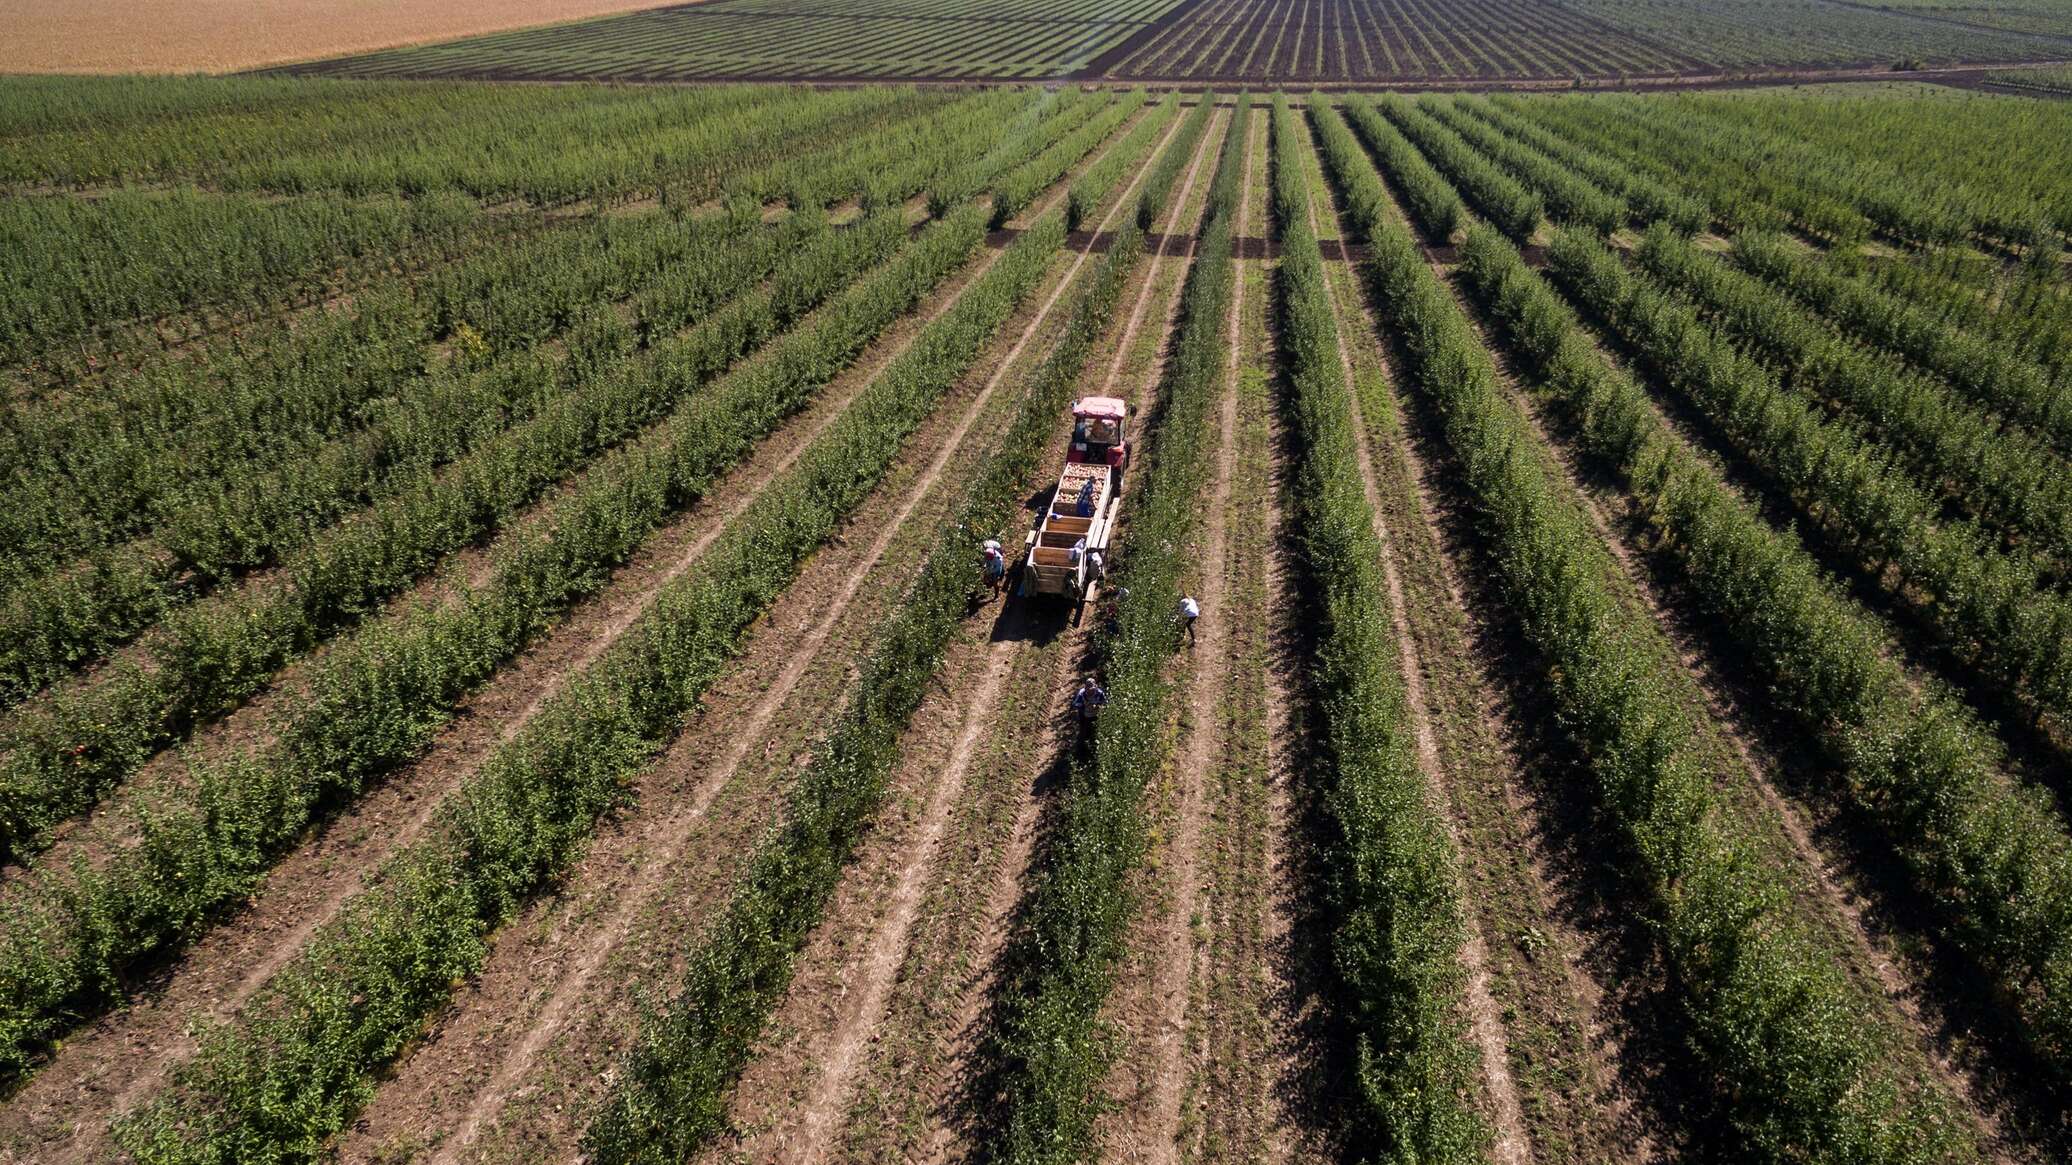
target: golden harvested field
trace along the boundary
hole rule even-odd
[[[0,71],[46,73],[194,72],[232,70],[660,6],[657,0],[315,0],[5,0],[0,0],[0,26],[10,30],[0,41]]]

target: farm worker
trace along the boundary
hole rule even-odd
[[[1105,632],[1110,635],[1116,634],[1120,627],[1120,603],[1128,598],[1128,587],[1120,587],[1111,593],[1101,609],[1101,618]]]
[[[1087,577],[1092,581],[1099,582],[1104,578],[1105,570],[1105,565],[1102,554],[1099,550],[1094,550],[1088,553]]]
[[[1002,592],[1006,570],[1006,561],[1001,543],[994,539],[987,539],[982,544],[982,555],[985,579],[992,593],[996,595]]]
[[[1090,729],[1107,698],[1107,693],[1092,676],[1087,676],[1074,694],[1071,703],[1083,729]]]
[[[1094,512],[1094,497],[1096,484],[1093,478],[1088,478],[1080,492],[1075,509],[1078,516],[1083,517],[1091,517]]]
[[[1179,615],[1185,626],[1191,647],[1196,641],[1195,624],[1201,613],[1199,602],[1189,594],[1180,600]]]
[[[1068,563],[1073,566],[1078,566],[1086,551],[1086,539],[1082,537],[1075,541],[1068,554]]]

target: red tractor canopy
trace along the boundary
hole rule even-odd
[[[1089,462],[1120,467],[1124,464],[1128,452],[1123,428],[1128,404],[1117,397],[1090,396],[1076,402],[1073,409],[1075,422],[1068,461]]]

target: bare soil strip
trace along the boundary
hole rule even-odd
[[[767,821],[794,752],[771,747],[773,722],[784,711],[783,735],[798,727],[824,724],[840,684],[822,682],[809,689],[819,700],[795,701],[809,675],[848,658],[884,609],[882,593],[860,606],[856,601],[866,582],[892,583],[888,553],[898,535],[912,536],[911,520],[924,499],[935,493],[953,456],[966,467],[979,455],[969,435],[990,401],[991,383],[974,398],[957,401],[964,413],[947,437],[925,430],[908,442],[916,461],[940,441],[934,457],[920,473],[902,475],[865,504],[868,512],[899,506],[866,549],[845,543],[819,554],[798,588],[812,602],[766,621],[751,656],[757,697],[744,710],[711,700],[683,748],[672,748],[657,777],[680,796],[643,797],[643,811],[622,836],[599,847],[599,870],[581,869],[572,881],[602,880],[609,888],[584,885],[576,891],[595,904],[597,915],[567,920],[570,931],[601,922],[586,933],[557,935],[562,968],[535,986],[549,991],[544,1001],[528,998],[517,1008],[534,1012],[523,1033],[473,1041],[459,1034],[478,1027],[472,1016],[458,1013],[443,1031],[398,1076],[398,1095],[378,1097],[373,1122],[378,1127],[408,1117],[429,1135],[440,1135],[432,1162],[454,1162],[470,1154],[516,1093],[536,1079],[541,1057],[576,1015],[609,1002],[592,997],[599,975],[636,929],[652,919],[656,899],[667,889],[680,901],[687,896],[677,868],[695,852],[711,859],[698,864],[732,868],[748,847],[717,851],[702,824],[724,791],[743,796],[743,765],[778,760],[775,772],[759,772],[761,797],[735,811]],[[496,1064],[490,1079],[457,1112],[421,1102],[411,1088],[467,1071],[475,1059]],[[456,1012],[479,1011],[492,1025],[507,1020],[513,1008],[510,998],[484,989],[463,1002]],[[366,1159],[378,1160],[389,1146],[377,1134]],[[722,878],[708,881],[700,903],[726,884]],[[344,1159],[358,1159],[362,1147],[347,1143]]]
[[[1425,669],[1416,639],[1411,635],[1394,536],[1387,521],[1359,395],[1353,388],[1357,381],[1347,337],[1353,325],[1346,319],[1341,298],[1330,295],[1338,339],[1337,349],[1353,412],[1353,425],[1365,496],[1383,552],[1381,566],[1389,600],[1389,616],[1396,640],[1416,742],[1419,767],[1429,784],[1457,853],[1463,848],[1462,833],[1452,807],[1454,798],[1433,727],[1433,703],[1425,687]],[[1467,975],[1465,1002],[1472,1032],[1480,1049],[1488,1107],[1496,1137],[1491,1156],[1504,1165],[1521,1165],[1531,1157],[1531,1148],[1509,1064],[1508,1043],[1499,1007],[1491,996],[1487,949],[1480,921],[1472,911],[1464,912],[1467,933],[1459,956]],[[1315,192],[1322,179],[1314,174],[1314,149],[1303,163],[1311,172],[1310,224],[1314,233],[1316,217]]]
[[[1126,323],[1117,341],[1098,393],[1124,397],[1137,421],[1137,441],[1142,442],[1145,416],[1149,415],[1164,371],[1167,341],[1177,316],[1185,272],[1192,262],[1178,242],[1194,239],[1206,206],[1206,185],[1200,181],[1204,165],[1218,155],[1231,115],[1218,112],[1203,133],[1184,185],[1166,216],[1167,230],[1157,250],[1146,259],[1145,275]],[[1031,815],[1026,829],[1018,828],[1011,867],[1017,875],[1014,885],[1002,885],[995,931],[989,938],[986,963],[996,964],[1012,928],[1008,916],[1026,888],[1026,875],[1035,850],[1037,821]],[[1045,746],[1045,755],[1062,756],[1074,730],[1067,715],[1064,736]],[[1142,327],[1156,302],[1159,322],[1156,332],[1146,335]],[[1084,630],[1072,657],[1075,662],[1085,647]],[[1125,516],[1123,546],[1127,553],[1127,520]],[[981,1015],[974,1009],[974,1031]],[[1133,479],[1126,488],[1134,488],[1141,479]]]
[[[1191,1005],[1195,1003],[1202,941],[1198,925],[1203,897],[1201,855],[1222,730],[1217,708],[1232,664],[1233,637],[1230,627],[1240,613],[1227,599],[1229,588],[1229,508],[1235,476],[1236,352],[1233,344],[1223,391],[1216,480],[1206,510],[1193,592],[1205,612],[1187,652],[1192,663],[1182,721],[1182,740],[1154,795],[1165,805],[1146,871],[1155,888],[1146,898],[1151,906],[1130,944],[1150,958],[1149,974],[1128,981],[1144,995],[1122,1008],[1124,1038],[1131,1051],[1117,1069],[1118,1080],[1135,1080],[1143,1102],[1130,1104],[1100,1135],[1119,1159],[1174,1163],[1195,1150],[1189,1130],[1199,1131],[1199,1119],[1181,1111],[1190,1090],[1197,1107],[1202,1099],[1184,1062]],[[1233,288],[1229,327],[1235,336],[1242,285]],[[1234,230],[1243,234],[1248,207],[1241,198]],[[1175,322],[1179,301],[1176,295],[1165,313],[1168,333]],[[1254,141],[1246,139],[1247,190]]]
[[[606,589],[464,703],[453,721],[421,760],[394,775],[319,832],[273,870],[245,913],[215,926],[159,983],[129,1008],[80,1033],[0,1113],[0,1149],[36,1147],[52,1161],[100,1157],[107,1132],[106,1116],[138,1103],[198,1046],[199,1028],[231,1018],[359,888],[389,855],[422,834],[437,807],[501,742],[510,740],[562,685],[626,630],[666,584],[691,566],[730,519],[747,506],[762,486],[786,469],[928,322],[947,310],[1000,253],[987,249],[941,291],[927,313],[906,317],[714,489],[709,496],[659,532]]]
[[[661,6],[673,0],[464,0],[427,6],[402,0],[232,0],[198,5],[181,0],[78,0],[58,6],[29,0],[0,0],[0,21],[12,30],[0,67],[15,73],[180,73],[228,70],[420,43]]]
[[[1277,992],[1269,988],[1272,972],[1266,948],[1274,839],[1267,834],[1279,824],[1269,815],[1273,728],[1267,716],[1265,660],[1274,607],[1266,601],[1269,542],[1278,531],[1277,492],[1281,469],[1264,429],[1266,369],[1246,357],[1252,316],[1263,318],[1257,263],[1248,268],[1233,250],[1232,304],[1228,319],[1219,479],[1227,479],[1242,464],[1252,482],[1263,471],[1271,483],[1235,502],[1219,480],[1219,510],[1230,542],[1222,560],[1220,610],[1250,613],[1248,618],[1218,617],[1225,644],[1222,683],[1190,722],[1191,731],[1215,730],[1218,748],[1208,775],[1199,906],[1192,912],[1201,934],[1186,1020],[1188,1105],[1178,1139],[1184,1160],[1198,1161],[1235,1154],[1237,1159],[1259,1160],[1272,1126],[1263,1081],[1278,1071],[1267,1032]],[[1255,212],[1259,112],[1252,111],[1233,231],[1240,235]]]
[[[961,726],[946,756],[937,761],[921,715],[909,734],[911,762],[903,766],[892,800],[905,804],[926,801],[918,821],[891,824],[871,839],[799,960],[802,969],[769,1027],[772,1034],[735,1091],[735,1122],[745,1133],[737,1152],[753,1160],[823,1161],[850,1105],[863,1060],[884,1017],[956,805],[961,801],[982,739],[988,734],[1023,644],[1005,637],[992,641],[982,661],[955,660],[982,673],[963,710]],[[993,381],[1002,379],[1093,254],[1096,233],[1088,237],[1065,276]],[[1177,118],[1155,151],[1102,218],[1101,231],[1134,209],[1136,190],[1183,123]]]
[[[1937,1084],[1962,1100],[1983,1131],[1993,1161],[2006,1163],[2020,1159],[1985,1098],[1988,1090],[1957,1060],[1921,1007],[1925,985],[1904,969],[1892,946],[1893,935],[1871,921],[1868,902],[1845,881],[1837,861],[1822,848],[1800,809],[1780,792],[1777,776],[1793,761],[1761,745],[1747,708],[1731,691],[1732,684],[1686,618],[1672,607],[1630,540],[1638,537],[1632,521],[1616,515],[1623,499],[1591,484],[1588,474],[1575,462],[1573,448],[1554,439],[1554,425],[1545,404],[1514,391],[1513,396],[1539,437],[1570,476],[1597,531],[1632,584],[1643,606],[1664,632],[1699,688],[1704,710],[1738,761],[1762,810],[1776,821],[1822,910],[1841,924],[1834,928],[1854,954],[1854,962],[1913,1029]]]
[[[1719,777],[1720,809],[1733,815],[1742,833],[1773,871],[1791,883],[1794,911],[1847,954],[1843,966],[1869,997],[1883,998],[1898,1014],[1900,1043],[1889,1051],[1903,1060],[1907,1073],[1927,1078],[1954,1097],[1999,1160],[2010,1160],[2005,1139],[1982,1100],[1983,1090],[1955,1064],[1920,1021],[1919,1008],[1908,1003],[1917,991],[1900,977],[1895,957],[1874,938],[1860,903],[1843,888],[1803,821],[1777,791],[1776,758],[1754,747],[1752,731],[1725,694],[1722,675],[1705,661],[1690,632],[1671,612],[1632,548],[1615,532],[1605,490],[1592,490],[1571,449],[1552,439],[1545,415],[1522,392],[1507,349],[1494,341],[1469,296],[1454,287],[1455,297],[1498,367],[1499,381],[1539,437],[1537,455],[1556,479],[1569,483],[1572,504],[1589,521],[1610,554],[1613,586],[1625,602],[1655,621],[1668,676],[1682,675],[1680,698],[1691,711],[1692,741]],[[1431,263],[1441,282],[1451,282],[1442,264]]]
[[[1144,46],[1172,26],[1179,24],[1201,6],[1204,0],[1180,0],[1156,19],[1144,25],[1068,76],[1077,79],[1103,78],[1116,71],[1117,67]]]
[[[1069,743],[1071,730],[1062,714],[1084,643],[1082,635],[1048,617],[1009,604],[984,644],[964,645],[950,656],[945,674],[969,675],[986,670],[1003,643],[1009,671],[998,693],[975,691],[994,700],[990,722],[974,707],[959,707],[949,691],[923,705],[916,733],[960,742],[975,729],[963,779],[964,797],[954,801],[917,915],[908,926],[905,949],[859,1064],[853,1066],[846,1109],[824,1160],[940,1160],[970,1129],[964,1090],[975,1074],[985,1006],[996,972],[997,940],[1027,866],[1040,813],[1048,803],[1056,779],[1053,761]],[[920,752],[917,764],[945,752],[949,762],[965,755],[954,745]]]

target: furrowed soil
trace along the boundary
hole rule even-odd
[[[1383,552],[1381,567],[1388,593],[1389,614],[1404,676],[1406,701],[1416,741],[1419,769],[1429,784],[1433,804],[1447,815],[1452,801],[1451,782],[1442,763],[1420,649],[1410,631],[1394,531],[1387,522],[1357,385],[1359,377],[1347,336],[1351,332],[1340,280],[1327,270],[1343,378],[1348,388],[1365,495]],[[1460,959],[1467,978],[1464,1005],[1469,1029],[1480,1053],[1484,1076],[1483,1105],[1494,1135],[1492,1157],[1503,1165],[1524,1165],[1531,1152],[1509,1063],[1508,1040],[1501,1014],[1491,995],[1487,944],[1479,920],[1468,915]],[[1314,233],[1320,205],[1334,235],[1338,216],[1313,148],[1303,148],[1300,161],[1307,179],[1309,225]],[[1448,815],[1444,825],[1456,851],[1460,844],[1460,828]]]
[[[99,865],[111,847],[136,840],[125,832],[138,815],[138,803],[186,781],[186,762],[193,757],[216,758],[235,748],[264,744],[277,708],[293,709],[317,663],[332,649],[352,638],[359,624],[351,620],[333,629],[310,651],[289,661],[252,696],[202,721],[188,737],[160,750],[81,815],[53,827],[50,847],[29,865],[57,869],[82,858]],[[652,428],[646,428],[581,464],[543,491],[538,499],[497,524],[488,545],[470,545],[450,553],[380,608],[391,615],[450,601],[461,588],[485,586],[495,570],[497,549],[522,543],[531,528],[550,515],[590,469],[605,462],[615,448],[636,446]],[[23,715],[47,709],[58,696],[88,693],[120,663],[155,668],[152,651],[166,636],[162,624],[154,624],[78,677],[62,680],[22,707]],[[226,580],[198,602],[226,602],[235,596],[264,596],[286,584],[290,569],[278,563]],[[408,482],[393,487],[383,483],[366,492],[369,500],[336,518],[318,537],[345,526],[407,490]],[[23,866],[0,867],[0,902],[19,889]],[[534,351],[557,357],[565,352],[565,335],[542,341]],[[434,467],[434,474],[450,479],[473,449]],[[519,429],[554,405],[548,404],[498,431],[499,437]],[[634,288],[611,305],[627,314],[633,298],[654,282]],[[336,437],[334,445],[358,440],[360,429]],[[555,405],[573,395],[564,387],[552,397]],[[309,455],[323,457],[328,446]]]
[[[1284,1163],[1323,1157],[1340,1137],[1324,1111],[1324,1053],[1317,1038],[1326,980],[1314,850],[1305,831],[1310,809],[1301,770],[1307,727],[1299,681],[1304,645],[1294,531],[1288,527],[1288,437],[1276,399],[1278,352],[1272,305],[1276,269],[1264,244],[1270,197],[1264,164],[1270,111],[1260,110],[1253,126],[1257,172],[1247,185],[1248,246],[1238,264],[1243,299],[1233,343],[1241,346],[1237,379],[1239,456],[1248,464],[1270,466],[1261,514],[1235,528],[1239,567],[1234,582],[1235,601],[1254,614],[1235,629],[1241,646],[1228,710],[1227,814],[1218,823],[1218,863],[1212,884],[1221,900],[1217,935],[1235,950],[1235,958],[1214,960],[1210,1003],[1201,1022],[1224,1040],[1208,1047],[1203,1069],[1209,1093],[1202,1154],[1211,1159]],[[1237,725],[1248,719],[1264,728],[1255,758]]]
[[[1875,1027],[1883,1058],[1912,1086],[1938,1088],[1957,1100],[1956,1122],[1986,1144],[1993,1160],[2016,1160],[1971,1080],[1957,1070],[1923,1025],[1891,948],[1869,930],[1859,896],[1842,885],[1830,856],[1816,846],[1801,814],[1777,792],[1784,757],[1761,748],[1729,693],[1723,671],[1695,648],[1691,626],[1674,616],[1636,555],[1614,530],[1624,516],[1628,535],[1638,538],[1632,513],[1607,483],[1589,481],[1568,450],[1551,438],[1546,412],[1525,398],[1506,352],[1459,288],[1455,297],[1497,362],[1500,383],[1538,434],[1535,454],[1556,482],[1565,483],[1567,500],[1594,528],[1606,545],[1607,580],[1624,607],[1656,625],[1651,642],[1676,699],[1688,709],[1693,753],[1715,778],[1718,809],[1767,873],[1789,888],[1788,913],[1818,947],[1834,955]],[[1704,1141],[1720,1119],[1719,1099],[1673,1086],[1663,1058],[1689,1055],[1663,1046],[1650,1058],[1661,1103],[1678,1110],[1691,1133]],[[1674,1001],[1660,994],[1647,1006],[1667,1010]],[[1433,270],[1445,282],[1448,273],[1436,262]]]
[[[1737,799],[1744,813],[1761,816],[1807,879],[1803,891],[1812,913],[1847,952],[1848,970],[1893,1014],[1905,1045],[1897,1051],[1910,1075],[1933,1083],[1957,1101],[1958,1114],[1994,1162],[2038,1162],[2060,1158],[2068,1135],[2062,1121],[2037,1117],[2053,1106],[2045,1096],[2030,1094],[2041,1074],[2029,1075],[2026,1055],[1983,997],[1984,988],[1957,965],[1959,960],[1922,933],[1934,929],[1918,890],[1906,882],[1878,829],[1842,804],[1832,789],[1832,767],[1802,730],[1784,720],[1733,643],[1704,615],[1665,552],[1659,552],[1639,501],[1582,457],[1571,421],[1552,401],[1527,395],[1518,401],[1584,500],[1598,532],[1697,686],[1696,715],[1716,729],[1747,775]],[[1722,453],[1691,440],[1685,419],[1660,406],[1668,392],[1635,375],[1654,397],[1659,421],[1691,454],[1720,466]],[[1736,490],[1762,509],[1761,498]]]
[[[402,0],[191,0],[0,0],[0,26],[9,30],[0,47],[0,71],[30,73],[192,73],[244,69],[657,7],[672,0],[452,0],[434,5]]]
[[[1096,1128],[1106,1156],[1125,1160],[1168,1159],[1179,1119],[1183,1075],[1180,1062],[1194,946],[1187,921],[1191,911],[1168,900],[1161,911],[1172,922],[1156,924],[1155,952],[1146,960],[1143,948],[1124,956],[1117,989],[1108,999],[1104,1021],[1122,1034],[1125,1062],[1148,1060],[1155,1066],[1133,1079],[1126,1068],[1106,1081],[1111,1103],[1144,1116],[1150,1131],[1139,1136]],[[1203,138],[1177,209],[1153,261],[1152,276],[1136,300],[1099,391],[1140,402],[1135,410],[1140,417],[1162,413],[1152,402],[1163,379],[1165,359],[1194,247],[1174,245],[1195,240],[1230,116],[1219,113]],[[1190,792],[1174,786],[1193,782],[1174,768],[1188,763],[1175,754],[1145,795],[1154,804],[1148,855],[1132,894],[1148,906],[1177,888],[1182,902],[1192,899],[1199,827],[1199,804],[1174,804]],[[1209,581],[1219,571],[1205,564],[1193,581],[1206,610],[1210,606]],[[1168,864],[1183,889],[1149,877]],[[1157,805],[1162,801],[1172,812],[1162,820]],[[1213,512],[1221,506],[1213,497],[1204,499]],[[1127,521],[1122,549],[1128,553]],[[1196,549],[1213,544],[1206,536]]]
[[[1214,417],[1219,430],[1215,479],[1202,501],[1204,524],[1192,549],[1195,565],[1181,582],[1205,612],[1179,661],[1189,674],[1179,683],[1178,742],[1164,770],[1146,792],[1149,842],[1135,893],[1142,907],[1132,930],[1107,1021],[1118,1032],[1121,1054],[1106,1086],[1115,1109],[1096,1127],[1105,1160],[1171,1162],[1198,1155],[1206,1097],[1198,1069],[1206,1048],[1198,1021],[1205,1005],[1210,888],[1205,885],[1212,818],[1220,816],[1221,756],[1230,746],[1219,712],[1239,641],[1232,628],[1250,614],[1233,603],[1232,526],[1258,518],[1250,490],[1244,514],[1230,514],[1238,467],[1236,444],[1236,340],[1244,293],[1238,284],[1226,325],[1234,336]],[[1242,172],[1242,197],[1232,225],[1235,236],[1243,237],[1250,223],[1255,157],[1264,151],[1256,125],[1247,137]]]

